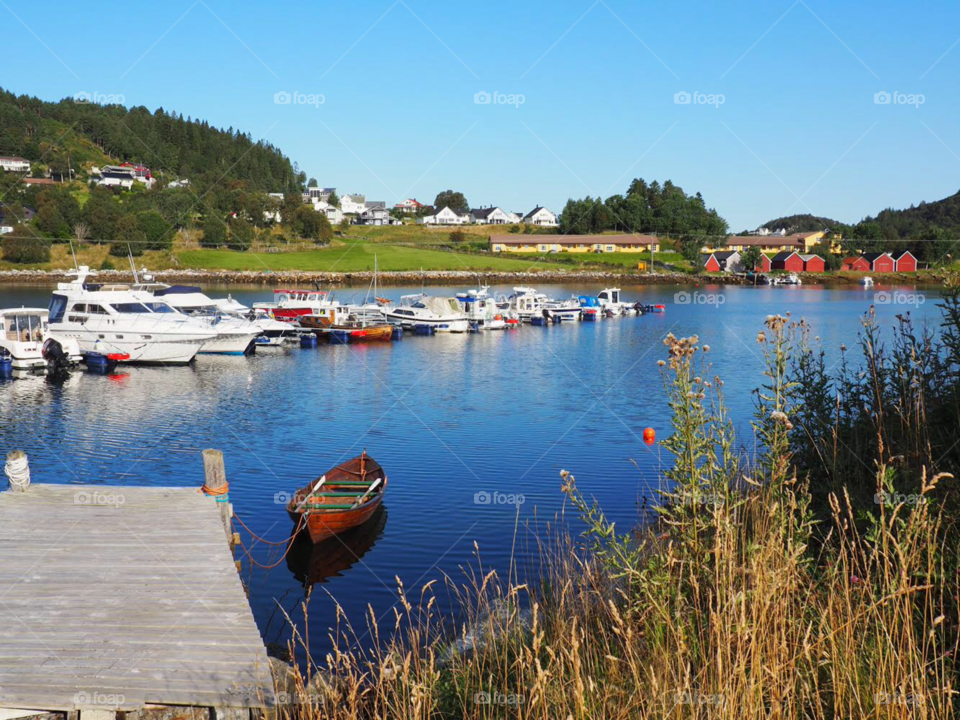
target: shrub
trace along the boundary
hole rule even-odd
[[[225,244],[227,240],[226,226],[223,220],[212,214],[208,213],[204,218],[202,230],[203,234],[199,244],[205,248],[218,248]]]
[[[167,222],[158,210],[145,210],[136,214],[138,228],[144,236],[147,249],[156,250],[167,250],[172,247],[174,232],[174,228]]]
[[[49,262],[51,258],[50,245],[49,240],[26,234],[21,234],[15,231],[16,234],[11,234],[4,237],[2,244],[3,257],[6,261],[21,264],[37,264]]]
[[[113,239],[114,241],[110,246],[109,253],[114,256],[124,257],[128,255],[139,256],[143,254],[147,243],[146,236],[139,226],[137,217],[128,213],[117,220]]]
[[[463,242],[467,239],[467,234],[461,229],[456,229],[449,234],[449,238],[451,242],[455,244],[459,244]]]

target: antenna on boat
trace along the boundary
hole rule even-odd
[[[71,251],[74,261],[76,270],[79,271],[79,267],[74,247],[72,243],[72,240],[69,241]]]
[[[138,275],[132,253],[132,248],[128,242],[128,258],[130,263],[132,274],[133,274],[134,284],[139,284],[139,280]]]

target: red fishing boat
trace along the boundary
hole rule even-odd
[[[361,524],[368,520],[381,505],[388,478],[381,466],[364,451],[361,455],[338,465],[313,482],[297,491],[287,506],[287,510],[293,520],[307,530],[313,543],[317,543]]]

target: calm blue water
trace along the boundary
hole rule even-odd
[[[518,567],[536,566],[535,525],[542,529],[563,510],[559,470],[574,472],[582,491],[595,496],[618,527],[629,528],[640,517],[639,504],[657,485],[662,457],[640,439],[648,425],[664,438],[669,424],[657,359],[664,357],[663,335],[697,335],[710,346],[714,373],[723,377],[732,417],[746,432],[762,364],[755,338],[766,314],[790,312],[811,322],[834,360],[841,342],[854,343],[861,316],[881,288],[624,287],[624,298],[667,303],[666,314],[476,335],[415,337],[389,344],[263,349],[250,358],[202,356],[193,366],[178,368],[123,368],[110,377],[76,372],[61,386],[34,378],[0,384],[0,423],[4,453],[17,447],[28,451],[34,482],[200,486],[203,447],[223,449],[235,512],[260,535],[278,542],[293,529],[283,509],[284,496],[365,447],[390,475],[384,513],[354,535],[314,548],[298,543],[289,557],[270,571],[243,564],[252,604],[266,642],[284,642],[289,633],[278,604],[299,621],[307,586],[316,582],[309,604],[311,646],[322,657],[337,600],[363,635],[367,603],[390,624],[398,575],[412,598],[423,584],[447,574],[455,580],[480,557],[484,568],[508,572],[512,550]],[[0,306],[47,305],[49,289],[2,287]],[[878,315],[888,323],[907,308],[936,325],[935,293],[927,292],[924,305],[878,305]],[[210,295],[232,294],[244,303],[269,299],[269,289],[215,288]],[[721,294],[724,304],[676,303],[673,294],[679,291]],[[474,496],[481,493],[523,494],[523,505],[477,504]],[[556,298],[600,288],[555,286],[540,288]],[[264,565],[277,561],[279,553],[263,545],[252,548],[254,557]],[[382,294],[395,298],[411,290],[387,288]],[[460,287],[427,290],[448,295]],[[342,300],[356,291],[339,291]]]

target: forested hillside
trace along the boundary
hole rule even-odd
[[[829,218],[811,215],[812,214],[799,214],[778,218],[765,223],[760,227],[765,227],[772,231],[781,230],[785,230],[787,234],[806,232],[815,232],[833,228],[841,224],[837,221]]]
[[[66,175],[68,167],[79,173],[85,165],[127,161],[146,164],[158,176],[171,180],[185,176],[198,186],[221,182],[244,181],[250,189],[266,192],[298,191],[306,179],[276,147],[232,128],[224,130],[161,108],[153,112],[143,107],[127,108],[120,105],[103,105],[66,99],[56,102],[47,102],[31,96],[17,96],[0,88],[0,154],[19,155],[35,163],[34,174],[47,170],[57,176]]]

